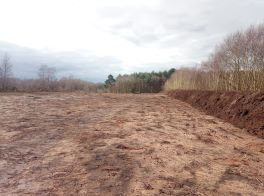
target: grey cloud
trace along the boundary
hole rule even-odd
[[[57,75],[59,78],[65,76],[72,75],[75,77],[94,82],[99,82],[103,81],[109,73],[116,74],[122,71],[121,61],[114,57],[106,56],[101,57],[87,54],[83,54],[85,51],[79,52],[80,51],[68,52],[57,52],[43,51],[26,48],[22,47],[9,43],[4,42],[0,42],[0,53],[8,53],[11,57],[13,68],[13,72],[15,77],[24,78],[36,78],[38,69],[41,64],[46,64],[50,66],[55,67],[57,71]]]
[[[185,34],[199,38],[218,32],[225,32],[222,34],[227,34],[237,29],[245,27],[251,24],[255,24],[264,21],[264,16],[263,12],[264,6],[263,1],[257,0],[224,0],[220,1],[210,0],[187,0],[183,2],[178,0],[160,1],[160,6],[155,9],[141,6],[122,8],[123,9],[116,7],[104,8],[104,11],[100,12],[102,18],[112,19],[116,19],[117,24],[114,25],[108,24],[108,31],[126,39],[136,44],[140,43],[142,44],[156,43],[161,41],[165,37],[171,36],[175,34]],[[122,34],[122,30],[130,31],[134,35],[127,36]],[[184,38],[188,39],[189,37]]]
[[[121,35],[122,37],[138,46],[142,46],[144,44],[152,43],[157,41],[161,38],[157,35],[149,33],[144,33],[146,34],[137,35],[131,36]]]
[[[193,20],[193,13],[189,15],[190,9],[185,12],[181,10],[177,10],[177,4],[183,4],[178,1],[161,1],[161,6],[155,9],[146,7],[141,7],[137,6],[133,8],[129,7],[120,9],[121,8],[104,8],[100,13],[102,18],[107,20],[108,22],[109,18],[113,19],[112,22],[116,20],[116,24],[107,24],[107,31],[111,33],[119,36],[138,45],[141,43],[141,45],[159,42],[166,37],[171,36],[177,34],[182,34],[200,32],[204,32],[207,28],[207,24],[198,20],[196,21]],[[126,33],[129,31],[132,35],[127,36]],[[203,14],[207,12],[207,10],[202,12]]]
[[[178,51],[182,51],[184,57],[177,56],[180,58],[185,59],[189,58],[192,61],[203,60],[212,52],[216,44],[219,44],[223,38],[234,31],[246,28],[250,25],[264,23],[264,1],[260,0],[224,0],[220,1],[210,0],[187,0],[183,1],[177,0],[160,0],[160,6],[153,8],[154,7],[139,6],[123,8],[114,7],[104,8],[104,12],[99,12],[103,20],[105,19],[112,21],[112,24],[104,23],[108,32],[120,37],[134,44],[139,47],[143,47],[149,45],[159,48],[160,50],[167,49]]]

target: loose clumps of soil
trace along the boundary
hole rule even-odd
[[[206,91],[184,90],[168,91],[168,95],[175,98],[186,102],[210,115],[212,115],[227,121],[240,128],[245,128],[251,133],[255,134],[260,137],[264,139],[264,93],[237,92],[224,92]]]
[[[81,195],[102,196],[169,195],[263,195],[264,191],[264,144],[263,139],[257,137],[228,123],[199,111],[188,104],[161,94],[94,94],[76,93],[19,94],[0,94],[0,195]]]

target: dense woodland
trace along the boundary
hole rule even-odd
[[[112,75],[109,75],[109,76],[105,83],[107,88],[112,92],[119,93],[157,93],[164,89],[163,88],[163,87],[165,83],[171,76],[175,71],[175,69],[171,69],[168,71],[159,72],[155,72],[147,73],[148,72],[142,73],[142,72],[130,74],[130,75],[124,74],[126,75],[119,75],[115,80]]]
[[[165,89],[169,90],[174,89],[186,89],[209,90],[234,91],[264,91],[264,24],[257,26],[252,26],[245,31],[239,31],[227,37],[223,42],[223,43],[216,47],[214,53],[210,55],[207,61],[201,63],[201,65],[196,68],[185,68],[177,70],[165,84]]]

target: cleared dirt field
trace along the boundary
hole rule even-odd
[[[235,195],[264,195],[264,144],[263,140],[218,119],[204,114],[184,103],[161,94],[155,95],[72,94],[53,93],[55,94],[40,94],[0,95],[0,195],[92,195]]]

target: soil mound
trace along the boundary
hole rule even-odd
[[[235,92],[224,92],[206,91],[184,90],[168,91],[168,95],[175,98],[188,103],[197,108],[209,114],[227,121],[240,128],[245,128],[251,133],[255,134],[259,137],[264,138],[264,93]]]

